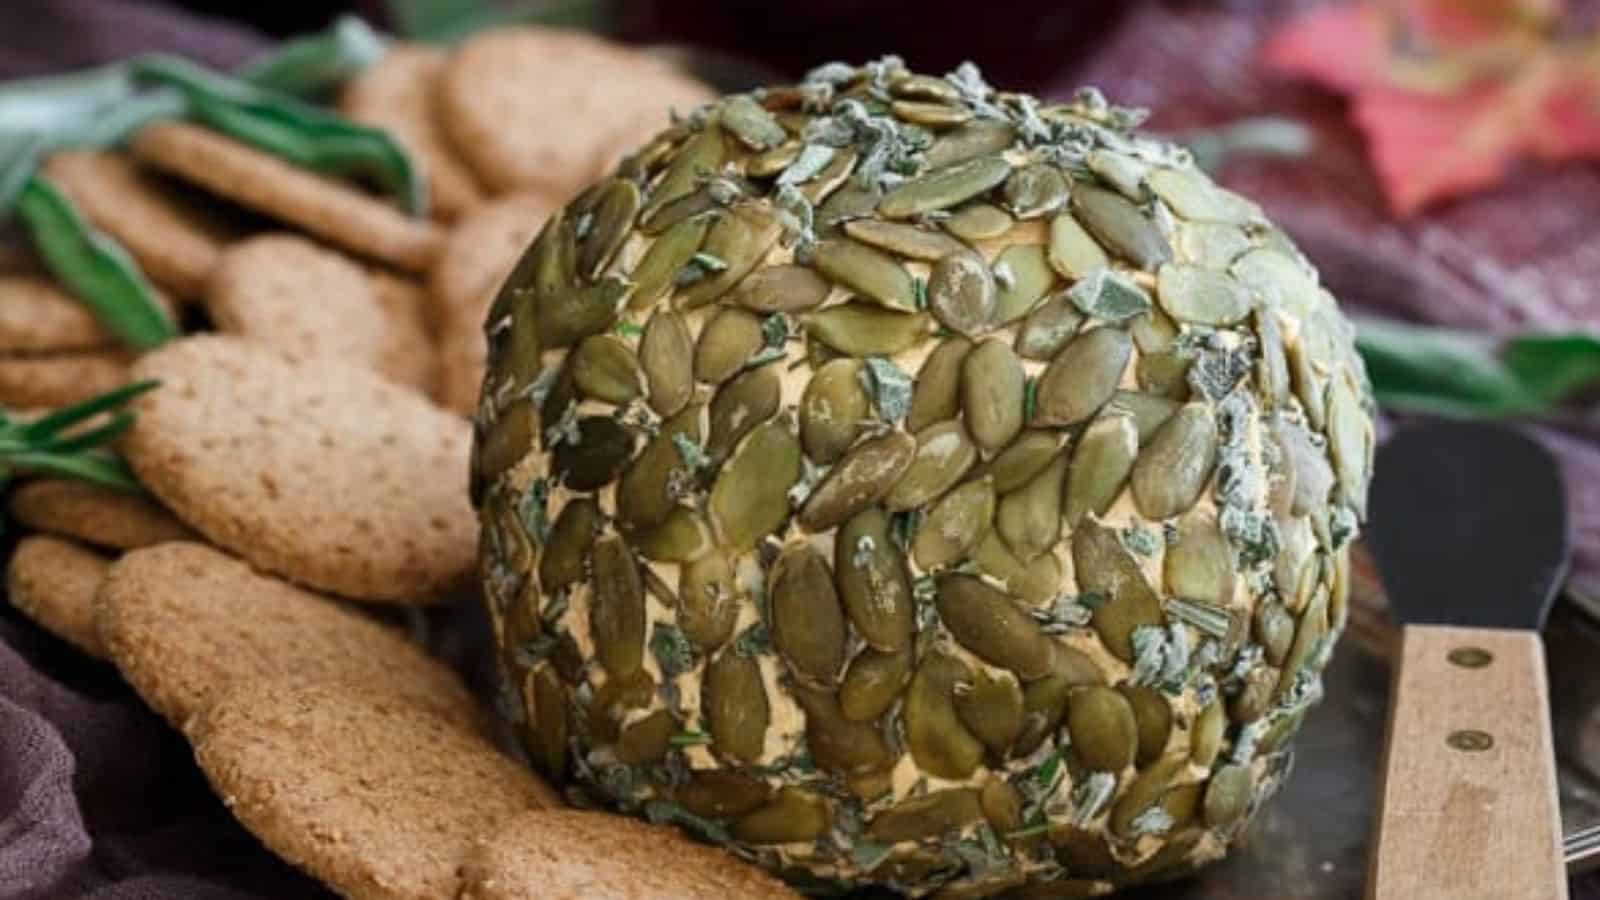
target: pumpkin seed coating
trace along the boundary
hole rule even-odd
[[[645,626],[645,597],[636,562],[621,537],[611,535],[599,539],[594,545],[590,579],[593,596],[590,614],[590,626],[595,645],[595,654],[610,675],[620,678],[639,670],[642,660]]]
[[[908,647],[912,636],[914,605],[904,559],[898,547],[889,538],[887,516],[878,507],[869,507],[854,515],[839,528],[835,542],[834,570],[840,597],[851,623],[870,646],[885,652],[899,652]]]
[[[927,286],[929,312],[945,327],[962,334],[977,335],[986,330],[996,306],[996,285],[988,264],[977,253],[964,249],[958,249],[938,259],[931,269]]]
[[[1192,507],[1212,475],[1216,459],[1216,430],[1215,417],[1208,404],[1190,403],[1180,408],[1153,436],[1149,445],[1142,450],[1132,472],[1131,482],[1134,498],[1141,512],[1150,519],[1165,519],[1183,512]]]
[[[787,493],[801,476],[801,448],[786,417],[779,417],[755,428],[723,467],[711,489],[710,502],[711,519],[726,545],[738,549],[749,549],[764,536],[777,530],[789,516]]]
[[[838,461],[872,421],[872,401],[863,384],[863,365],[855,359],[837,359],[822,365],[807,385],[800,407],[800,436],[806,455],[818,464],[830,464]]]
[[[900,696],[911,674],[912,654],[907,651],[888,653],[867,646],[851,661],[842,680],[838,696],[841,712],[849,720],[859,722],[876,720],[887,711]]]
[[[987,191],[1005,181],[1013,168],[1002,156],[987,156],[957,163],[905,182],[888,192],[878,205],[878,211],[888,219],[903,219],[948,208]]]
[[[1112,413],[1100,415],[1086,428],[1073,452],[1067,478],[1063,512],[1067,523],[1074,527],[1088,514],[1103,516],[1121,492],[1131,472],[1138,453],[1138,432],[1133,416]]]
[[[1023,424],[1026,376],[1021,361],[1007,343],[996,340],[988,340],[979,343],[963,360],[960,383],[962,412],[966,426],[977,446],[987,454],[992,454],[1005,446],[1021,431]]]
[[[1014,604],[1005,594],[973,576],[957,574],[940,577],[938,582],[937,607],[941,620],[960,644],[990,664],[1010,669],[1023,679],[1029,680],[1049,675],[1054,658],[1053,642],[1040,630],[1034,620]]]
[[[812,309],[822,304],[832,289],[827,280],[810,268],[797,265],[779,265],[756,270],[737,285],[730,294],[730,301],[753,312],[764,314],[779,312],[800,312]]]
[[[917,433],[936,422],[954,418],[960,411],[961,396],[960,392],[961,374],[965,358],[972,348],[972,343],[963,337],[952,337],[941,342],[929,355],[918,372],[905,427]]]
[[[1172,258],[1172,250],[1156,226],[1132,203],[1120,195],[1093,186],[1079,186],[1072,191],[1072,210],[1076,218],[1105,247],[1142,269],[1152,271]]]
[[[916,447],[916,439],[900,431],[892,431],[880,436],[862,441],[849,451],[829,472],[813,491],[798,515],[798,523],[809,531],[816,532],[832,528],[884,497],[902,477],[914,458]]]
[[[659,416],[670,417],[680,412],[693,396],[694,380],[692,366],[694,343],[681,314],[661,307],[652,314],[641,337],[638,351],[639,363],[645,377],[650,406]]]
[[[846,637],[846,622],[834,584],[833,574],[821,552],[806,544],[786,550],[779,558],[772,571],[771,601],[774,645],[796,674],[823,685],[833,685],[844,660]]]
[[[946,653],[936,650],[925,657],[913,676],[906,691],[904,712],[905,740],[913,759],[921,769],[937,777],[962,780],[973,773],[982,760],[984,746],[961,722],[955,710],[954,695],[956,688],[970,677],[970,672],[964,664]]]
[[[764,343],[761,321],[751,314],[738,309],[727,308],[723,310],[707,323],[695,345],[693,372],[696,380],[719,385],[736,374]]]
[[[844,222],[844,232],[857,241],[906,258],[933,262],[953,253],[965,251],[966,245],[940,232],[907,224],[864,219]]]
[[[823,240],[813,250],[813,263],[819,272],[837,284],[885,307],[906,312],[913,312],[917,309],[916,290],[911,276],[902,265],[883,252],[860,242],[847,240]]]
[[[708,665],[705,678],[706,716],[714,750],[719,754],[746,762],[755,762],[760,756],[769,722],[769,706],[759,667],[755,661],[736,652],[725,650],[714,657]]]
[[[1138,745],[1138,728],[1132,707],[1123,694],[1111,688],[1092,686],[1072,691],[1068,703],[1066,726],[1079,759],[1088,769],[1118,773],[1134,762]]]
[[[1132,353],[1132,342],[1125,331],[1105,325],[1083,333],[1069,341],[1040,376],[1032,423],[1041,426],[1069,426],[1087,419],[1113,397]]]

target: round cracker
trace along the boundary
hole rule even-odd
[[[151,279],[186,300],[200,298],[223,246],[243,234],[244,226],[203,203],[120,152],[65,150],[52,154],[44,163],[43,173],[60,188],[87,219],[122,245]]]
[[[558,204],[538,194],[521,193],[506,196],[476,210],[456,226],[430,276],[433,316],[440,342],[441,373],[439,397],[443,406],[468,415],[475,407],[487,360],[487,346],[483,331],[484,318],[502,282]]]
[[[173,341],[141,358],[134,368],[137,377],[161,380],[162,386],[136,399],[137,419],[122,441],[122,451],[141,482],[181,518],[206,537],[262,569],[308,586],[354,599],[404,603],[427,602],[475,569],[477,524],[466,494],[471,426],[417,394],[363,370],[333,360],[296,358],[238,337],[199,335]]]
[[[117,339],[103,327],[86,306],[47,277],[39,275],[0,275],[0,353],[36,353],[103,348],[114,345]]]
[[[198,536],[166,509],[149,497],[73,479],[43,478],[28,481],[11,493],[9,508],[12,517],[25,526],[40,531],[69,537],[92,545],[120,550],[129,550],[170,541],[193,540]]]
[[[396,373],[397,380],[417,387],[430,396],[436,392],[438,383],[438,350],[431,335],[426,316],[430,304],[428,292],[416,281],[381,270],[371,270],[369,278],[378,301],[389,319],[390,337],[378,370]]]
[[[366,269],[344,255],[294,233],[268,233],[231,245],[221,256],[206,296],[206,308],[217,331],[252,338],[296,355],[332,358],[376,371],[400,384],[423,388],[431,373],[418,367],[416,359],[405,356],[400,325],[386,309]]]
[[[105,659],[107,654],[96,627],[96,596],[111,562],[100,555],[71,542],[44,535],[30,535],[18,543],[9,561],[6,576],[6,592],[11,604],[44,629],[72,644],[90,657]]]
[[[62,352],[39,356],[0,356],[0,406],[8,408],[52,408],[81,402],[125,384],[130,380],[129,370],[132,354],[123,348],[105,348],[95,350]]]
[[[457,675],[394,630],[325,597],[251,570],[246,563],[202,543],[175,542],[128,552],[109,569],[100,592],[99,629],[106,649],[126,678],[151,707],[181,729],[233,687],[265,680],[286,683],[336,682],[371,691],[394,693],[470,728],[482,720],[477,705]]]
[[[488,742],[402,700],[330,685],[291,687],[261,682],[228,695],[203,716],[196,734],[196,757],[201,769],[237,819],[272,851],[353,900],[432,900],[455,897],[460,880],[457,869],[475,837],[525,809],[558,806],[559,800],[524,767],[497,752]]]
[[[496,827],[476,842],[464,861],[461,900],[655,900],[668,897],[717,898],[721,900],[769,900],[800,896],[778,879],[720,849],[694,842],[674,829],[606,813],[572,810],[548,810],[522,813]]]
[[[680,71],[648,55],[580,32],[523,27],[485,30],[461,44],[449,60],[439,87],[439,120],[456,151],[470,163],[482,182],[501,192],[525,188],[566,197],[595,177],[619,145],[648,127],[652,133],[668,126],[672,108],[686,112],[714,97],[711,90]]]
[[[449,147],[434,116],[434,98],[446,57],[439,49],[410,43],[392,44],[382,58],[347,82],[338,100],[342,114],[354,121],[388,131],[405,147],[414,163],[420,167],[428,183],[430,209],[437,218],[453,221],[485,200],[470,170]]]
[[[408,271],[421,272],[429,267],[441,246],[442,234],[433,222],[408,216],[400,210],[349,185],[316,174],[205,128],[178,121],[164,121],[142,127],[129,146],[139,160],[248,208],[293,225],[332,244]]]

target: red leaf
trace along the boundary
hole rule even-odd
[[[1352,92],[1371,82],[1380,75],[1388,59],[1387,36],[1388,18],[1377,8],[1352,5],[1327,5],[1312,11],[1280,28],[1271,38],[1264,49],[1264,59],[1268,66],[1286,74],[1302,76],[1334,90]]]

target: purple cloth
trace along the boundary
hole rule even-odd
[[[1590,164],[1523,172],[1508,186],[1448,205],[1411,224],[1388,222],[1356,135],[1344,120],[1340,103],[1310,88],[1264,79],[1253,56],[1272,19],[1296,3],[1267,4],[1140,6],[1086,59],[1065,61],[1050,91],[1067,92],[1080,83],[1098,83],[1117,101],[1155,108],[1157,128],[1174,129],[1219,123],[1244,115],[1292,115],[1314,123],[1321,141],[1309,160],[1239,163],[1225,171],[1224,181],[1258,198],[1317,261],[1334,292],[1356,309],[1496,332],[1523,327],[1557,328],[1600,323],[1600,300],[1589,292],[1600,280],[1600,172]],[[0,605],[0,899],[58,898],[227,900],[327,896],[320,887],[271,855],[236,824],[204,783],[183,740],[140,703],[108,666],[90,662]],[[262,39],[240,28],[190,16],[163,6],[126,0],[8,0],[0,4],[0,79],[34,75],[151,50],[175,51],[215,65],[234,65],[262,49]],[[1578,585],[1600,596],[1600,423],[1592,417],[1562,431],[1541,431],[1562,458],[1573,494],[1579,550]],[[435,616],[434,648],[461,665],[481,688],[485,638],[481,616],[471,607]],[[1579,884],[1575,898],[1600,898],[1592,884]]]

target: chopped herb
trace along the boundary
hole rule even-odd
[[[1341,505],[1333,508],[1330,514],[1329,525],[1330,544],[1332,550],[1337,551],[1347,543],[1359,532],[1359,522],[1357,516],[1350,508]]]
[[[874,539],[869,535],[864,535],[859,538],[851,558],[851,566],[860,569],[865,569],[871,564],[876,547]]]
[[[636,323],[625,321],[619,321],[616,325],[614,329],[617,334],[630,337],[641,337],[644,332],[644,328]]]
[[[887,422],[893,423],[902,420],[909,410],[913,385],[912,379],[891,361],[884,357],[872,356],[866,358],[864,367],[858,375],[863,387],[872,398],[881,418]]]
[[[554,630],[559,627],[559,622],[569,608],[570,602],[569,592],[567,588],[563,588],[554,592],[550,597],[540,617],[547,628]]]
[[[1001,262],[992,267],[992,275],[998,286],[1004,290],[1010,290],[1015,286],[1016,276],[1014,271],[1009,262]]]
[[[1160,548],[1161,542],[1153,530],[1134,524],[1121,530],[1120,535],[1123,544],[1128,550],[1137,555],[1147,557],[1153,556]]]
[[[752,624],[739,634],[734,643],[734,648],[738,655],[755,658],[771,653],[771,639],[769,629],[765,622],[759,621]]]
[[[658,621],[653,624],[649,645],[651,652],[656,659],[665,678],[670,679],[694,667],[694,649],[692,645],[677,626],[666,622]]]
[[[892,850],[892,845],[878,843],[870,841],[857,841],[850,845],[850,855],[854,864],[864,872],[871,872],[888,857]]]
[[[541,544],[548,540],[550,526],[547,507],[550,486],[545,478],[536,478],[530,484],[518,508],[518,515],[525,531]]]
[[[713,461],[703,448],[687,435],[681,432],[674,432],[672,436],[673,443],[685,465],[692,471],[698,471],[708,469],[714,465]]]
[[[1072,811],[1070,822],[1075,827],[1084,828],[1097,816],[1107,803],[1115,789],[1117,779],[1113,773],[1096,771],[1075,785],[1071,793]]]
[[[1166,612],[1171,616],[1218,640],[1224,640],[1232,633],[1234,620],[1231,611],[1202,601],[1179,598],[1173,598],[1167,602]]]
[[[912,509],[891,514],[889,524],[891,537],[895,544],[904,552],[909,552],[916,533],[921,523],[923,512],[917,509]]]
[[[1130,638],[1135,657],[1131,679],[1135,684],[1158,687],[1170,693],[1180,692],[1191,674],[1190,667],[1191,646],[1188,632],[1182,624],[1173,623],[1165,627],[1147,625],[1136,628]]]
[[[1171,815],[1159,805],[1153,805],[1135,816],[1130,825],[1131,832],[1136,835],[1156,835],[1163,834],[1171,830],[1175,823]]]
[[[928,287],[926,279],[919,277],[914,277],[912,281],[914,293],[915,307],[920,310],[926,309],[928,304]]]
[[[1093,591],[1086,591],[1078,596],[1078,602],[1088,607],[1092,610],[1098,609],[1106,604],[1110,598],[1101,592]]]
[[[678,732],[669,738],[670,745],[676,747],[685,747],[709,744],[711,740],[710,736],[702,732],[685,730]]]
[[[1032,420],[1037,401],[1038,379],[1034,376],[1030,376],[1025,379],[1024,390],[1024,414],[1023,419],[1025,423]]]
[[[1149,311],[1153,306],[1152,300],[1143,289],[1124,276],[1103,266],[1093,270],[1067,290],[1066,296],[1083,314],[1109,322],[1122,322]]]
[[[643,810],[645,817],[654,824],[669,824],[676,825],[707,841],[718,844],[726,844],[732,839],[725,825],[694,814],[672,801],[656,798],[645,803]]]
[[[1036,608],[1032,610],[1032,615],[1046,634],[1060,634],[1089,625],[1093,616],[1094,609],[1079,599],[1068,595],[1061,595],[1047,608]]]
[[[817,241],[814,228],[815,214],[812,204],[797,188],[789,184],[780,184],[773,196],[773,203],[777,210],[778,221],[782,229],[782,244],[794,248],[797,257],[803,260],[809,256]]]

